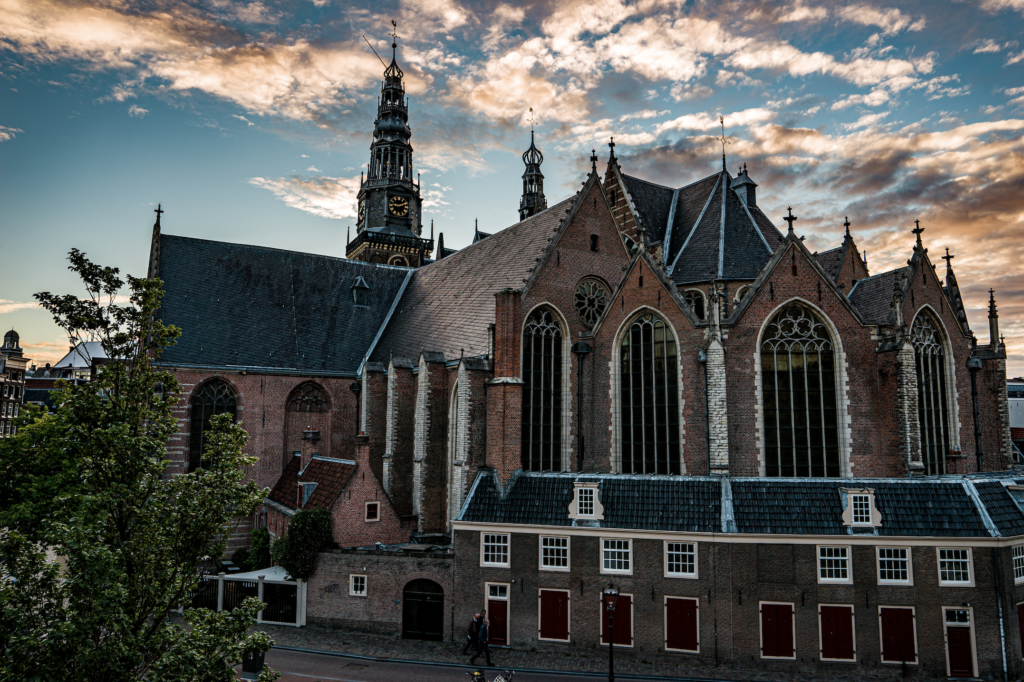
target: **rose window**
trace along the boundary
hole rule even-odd
[[[604,282],[594,279],[586,279],[577,286],[574,298],[574,307],[580,319],[588,328],[594,326],[609,304],[610,294]]]

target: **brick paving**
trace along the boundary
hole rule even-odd
[[[299,629],[281,626],[261,625],[279,647],[289,647],[386,659],[457,664],[468,664],[470,656],[462,656],[462,644],[408,640],[388,636],[349,632],[312,626]],[[901,674],[897,666],[886,675],[872,676],[860,671],[855,674],[814,675],[808,671],[776,672],[730,668],[703,667],[694,661],[678,661],[661,654],[654,656],[624,652],[620,655],[617,649],[615,663],[616,676],[639,675],[700,678],[719,680],[828,680],[837,682],[876,680],[892,680]],[[492,648],[492,659],[497,669],[540,670],[549,671],[606,673],[608,668],[607,652],[575,649],[563,652],[539,651],[533,648]],[[484,662],[481,656],[476,664]]]

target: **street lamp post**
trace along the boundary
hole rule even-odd
[[[606,609],[608,614],[609,632],[609,669],[608,682],[614,682],[614,615],[619,595],[619,591],[610,581],[608,586],[603,592]]]

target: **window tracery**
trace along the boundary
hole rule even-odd
[[[762,382],[767,477],[832,477],[841,475],[834,345],[826,325],[807,307],[793,303],[779,311],[765,329],[761,345]]]
[[[698,319],[702,320],[706,320],[706,307],[704,294],[700,290],[692,289],[684,292],[684,301]]]
[[[525,471],[561,471],[563,332],[553,312],[546,308],[538,308],[531,313],[524,328],[523,346],[522,466]]]
[[[601,281],[593,278],[588,278],[579,283],[576,289],[574,297],[574,307],[581,322],[589,328],[593,327],[607,308],[610,300],[610,293],[607,286]]]
[[[287,410],[293,412],[316,413],[322,413],[330,410],[330,403],[324,391],[319,385],[312,383],[306,383],[301,385],[294,390],[289,398],[287,405]]]
[[[678,381],[678,362],[675,336],[663,319],[648,313],[639,316],[628,327],[622,339],[620,348],[621,444],[621,471],[625,473],[679,474],[681,470],[679,434]]]
[[[945,474],[945,458],[950,451],[949,438],[950,419],[948,401],[943,336],[929,314],[923,313],[918,315],[912,326],[910,340],[914,347],[917,378],[918,414],[921,437],[922,456],[926,475]]]
[[[223,380],[215,379],[204,384],[193,393],[191,401],[191,415],[189,450],[189,473],[202,466],[202,457],[205,447],[205,436],[211,427],[210,421],[213,416],[221,414],[230,413],[237,421],[237,403],[234,393],[228,384]]]

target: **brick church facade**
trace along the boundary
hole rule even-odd
[[[321,507],[332,512],[337,549],[324,554],[309,587],[308,622],[434,639],[457,639],[473,611],[489,606],[494,644],[562,651],[608,644],[601,589],[612,581],[620,590],[614,639],[624,652],[695,670],[715,666],[792,673],[991,677],[1024,672],[1024,477],[1011,453],[1003,344],[993,297],[986,344],[970,330],[950,256],[939,270],[918,227],[908,239],[906,267],[872,274],[849,229],[834,250],[811,254],[795,230],[792,212],[781,230],[761,211],[748,170],[720,172],[680,188],[664,187],[627,174],[610,148],[606,170],[599,174],[596,155],[578,193],[548,207],[537,147],[530,140],[519,222],[457,251],[425,238],[400,69],[394,59],[385,76],[368,173],[359,197],[359,230],[346,259],[166,235],[155,225],[148,272],[164,281],[163,321],[183,328],[181,342],[160,359],[183,383],[179,433],[167,446],[171,475],[201,467],[202,437],[211,415],[231,411],[250,433],[249,451],[260,459],[249,475],[269,490],[263,509],[240,525],[232,543],[241,545],[255,524],[279,537],[298,508]]]

